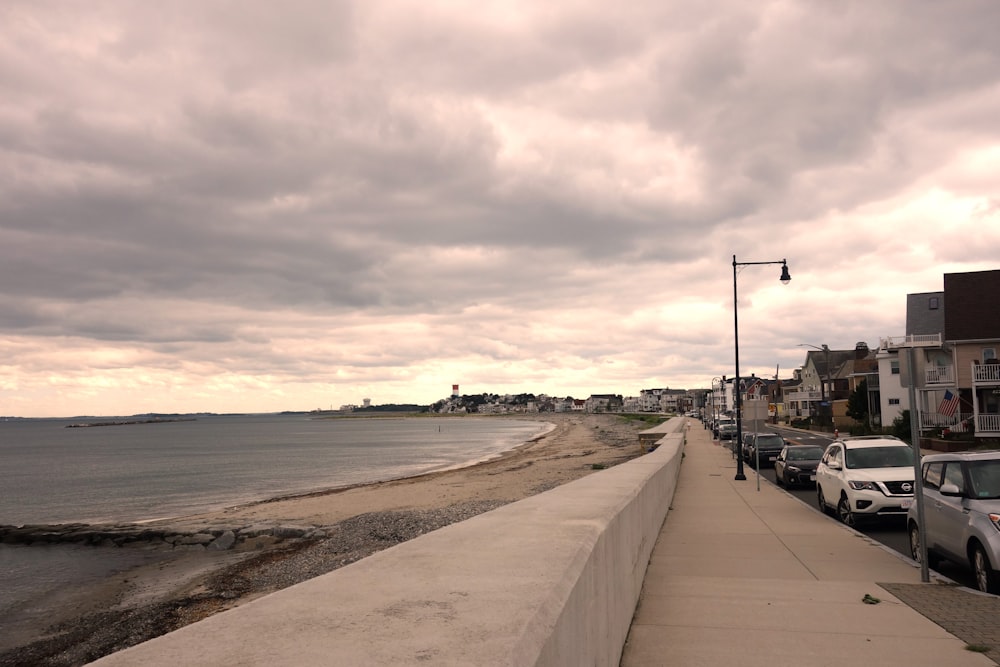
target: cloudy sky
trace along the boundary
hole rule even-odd
[[[843,349],[904,333],[906,293],[941,290],[945,273],[999,268],[1000,245],[1000,4],[992,0],[853,2],[656,0],[627,3],[455,0],[75,2],[5,0],[0,15],[0,416],[127,415],[146,412],[307,410],[351,403],[434,402],[460,383],[462,393],[635,394],[645,387],[708,387],[713,376],[733,373],[733,263],[787,260],[792,282],[779,284],[780,265],[746,266],[738,274],[742,373],[785,377],[805,360],[805,343]]]

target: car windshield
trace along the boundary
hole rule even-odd
[[[1000,499],[1000,459],[996,460],[973,461],[969,463],[969,474],[971,485],[971,497],[979,499]]]
[[[787,450],[787,460],[797,461],[810,460],[818,460],[822,458],[823,453],[823,449],[819,447],[794,447]]]
[[[759,448],[780,449],[784,444],[783,439],[777,435],[762,435],[764,436],[757,436],[756,443]]]
[[[846,467],[853,469],[879,468],[913,466],[912,449],[908,446],[886,446],[882,447],[872,447],[848,448],[846,454]]]

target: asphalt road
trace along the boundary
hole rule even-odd
[[[910,556],[909,543],[904,519],[900,519],[860,525],[856,527],[858,531],[881,543],[887,547],[908,557]],[[798,444],[809,444],[824,447],[832,442],[832,438],[814,433],[768,425],[765,431],[779,433],[786,441]],[[943,560],[935,571],[961,585],[975,589],[976,587],[971,571]],[[818,509],[817,498],[815,486],[785,489],[792,495],[808,505]],[[775,483],[774,468],[761,466],[761,483]],[[744,465],[748,483],[756,483],[756,472],[750,465]]]

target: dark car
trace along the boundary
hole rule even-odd
[[[753,466],[763,466],[772,465],[776,460],[785,445],[784,439],[779,435],[775,433],[755,433],[748,448],[746,460]]]
[[[720,424],[718,437],[720,441],[730,440],[731,441],[736,439],[736,433],[737,427],[734,421],[731,423],[724,423]]]
[[[725,417],[719,417],[714,420],[712,428],[713,432],[713,438],[720,439],[721,432],[721,427],[724,425],[732,424],[735,430],[735,420],[731,418]]]
[[[734,451],[737,455],[742,457],[746,460],[752,444],[755,433],[752,432],[743,434],[743,440],[739,448],[738,452]]]
[[[798,485],[815,485],[815,472],[818,464],[824,453],[824,448],[813,445],[786,445],[780,453],[774,463],[776,482],[787,487]]]

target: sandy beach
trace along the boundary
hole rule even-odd
[[[548,414],[525,417],[553,423],[553,430],[493,460],[460,469],[442,471],[409,478],[278,499],[154,523],[192,532],[207,526],[290,525],[322,529],[323,538],[250,541],[230,551],[189,550],[182,553],[165,552],[157,562],[118,575],[85,590],[68,591],[55,602],[46,627],[22,627],[0,647],[0,665],[78,665],[363,558],[372,553],[443,526],[547,490],[640,455],[637,433],[653,425],[613,415]]]

